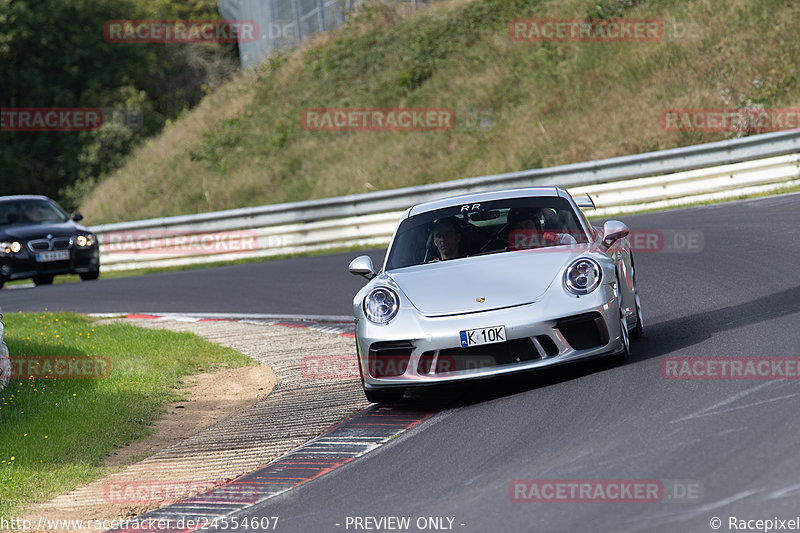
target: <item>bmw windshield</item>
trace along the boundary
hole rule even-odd
[[[55,204],[46,200],[40,199],[25,199],[23,200],[17,200],[0,202],[0,226],[7,225],[25,225],[48,224],[62,223],[69,220],[69,216]]]

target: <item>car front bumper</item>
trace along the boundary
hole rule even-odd
[[[591,294],[579,297],[548,293],[542,300],[524,305],[475,313],[433,317],[421,315],[416,309],[403,308],[389,325],[373,324],[361,316],[356,321],[356,337],[361,374],[365,389],[374,389],[430,385],[484,378],[547,367],[620,352],[623,348],[620,325],[618,292],[611,285],[603,285]],[[506,342],[461,348],[460,331],[500,326],[505,326]]]
[[[34,254],[26,250],[22,253],[10,254],[0,257],[0,281],[4,282],[13,280],[31,278],[35,276],[48,275],[76,274],[97,272],[99,268],[99,253],[97,245],[83,249],[74,247],[70,249],[70,260],[43,262],[37,262]]]

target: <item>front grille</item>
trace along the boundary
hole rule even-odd
[[[540,335],[536,337],[536,338],[539,343],[544,350],[547,356],[553,356],[558,354],[559,350],[555,342],[551,339],[549,335]]]
[[[539,359],[542,358],[531,339],[526,337],[509,341],[466,348],[455,348],[440,350],[434,373],[440,373],[494,367]]]
[[[53,250],[69,250],[72,246],[72,239],[69,237],[57,237],[52,239],[36,239],[28,242],[28,246],[31,251],[35,252]]]
[[[388,341],[374,343],[369,347],[368,358],[368,372],[373,378],[396,377],[403,375],[408,367],[411,353],[415,347],[408,341]]]
[[[609,335],[605,322],[600,313],[594,312],[574,316],[559,320],[555,326],[561,333],[567,342],[573,349],[582,350],[606,345],[609,341]]]
[[[28,243],[29,248],[33,251],[46,251],[50,249],[50,241],[47,239],[39,239],[37,240],[33,240]]]
[[[431,370],[433,362],[435,352],[431,351],[428,351],[423,353],[418,362],[417,372],[421,374],[428,374]]]
[[[54,238],[52,241],[52,250],[61,250],[70,249],[72,242],[71,238]]]

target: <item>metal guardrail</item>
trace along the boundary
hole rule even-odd
[[[605,215],[692,198],[703,199],[709,195],[731,194],[744,188],[752,190],[795,179],[799,175],[800,131],[786,131],[686,147],[582,163],[465,179],[370,193],[324,199],[102,225],[91,228],[100,238],[103,269],[110,270],[209,262],[282,254],[345,246],[358,246],[388,242],[401,212],[411,205],[447,196],[510,187],[564,185],[574,194],[590,193],[598,207],[596,214]]]

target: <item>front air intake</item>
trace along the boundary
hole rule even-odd
[[[560,332],[571,347],[576,350],[583,350],[603,346],[609,343],[609,336],[607,327],[601,314],[597,312],[591,312],[562,319],[557,322],[556,327]]]
[[[373,343],[369,348],[368,357],[368,372],[372,377],[376,378],[397,377],[403,375],[407,370],[411,353],[415,347],[408,341],[389,341]]]

